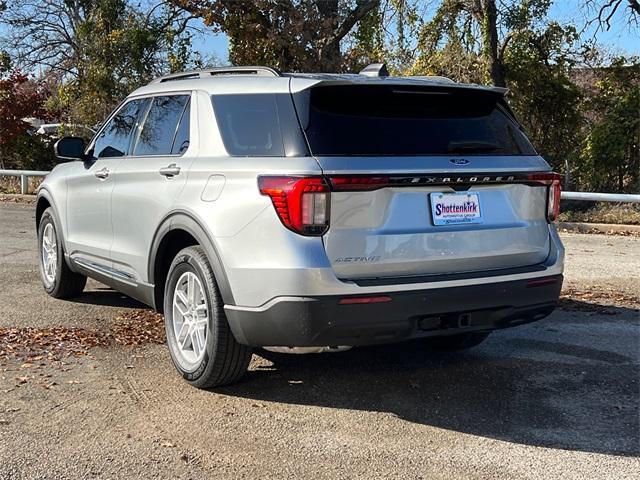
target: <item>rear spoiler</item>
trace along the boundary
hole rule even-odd
[[[492,92],[504,96],[509,92],[509,88],[493,86],[486,86],[474,84],[460,83],[455,82],[445,77],[427,77],[423,76],[407,77],[370,77],[362,75],[352,74],[345,74],[341,75],[335,74],[318,74],[312,75],[296,74],[290,78],[290,89],[291,93],[297,93],[307,89],[321,86],[356,85],[379,85],[424,87]]]

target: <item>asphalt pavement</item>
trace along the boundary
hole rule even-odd
[[[494,333],[483,345],[463,353],[438,355],[419,342],[355,349],[345,353],[290,356],[258,351],[246,378],[238,384],[213,391],[200,391],[188,386],[175,372],[164,345],[116,346],[92,349],[90,355],[35,367],[13,358],[0,360],[0,478],[236,478],[633,479],[640,477],[640,236],[564,234],[567,251],[566,287],[570,295],[556,312],[543,321]],[[43,330],[56,326],[110,332],[118,315],[144,308],[138,303],[91,280],[84,295],[73,301],[57,301],[44,294],[38,276],[33,205],[0,203],[0,329],[32,327]]]

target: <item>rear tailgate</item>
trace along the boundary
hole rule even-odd
[[[328,257],[338,278],[347,279],[395,277],[503,269],[540,264],[548,257],[550,246],[547,207],[548,185],[526,176],[533,172],[546,172],[550,167],[535,152],[504,104],[500,93],[488,90],[388,85],[321,85],[294,95],[299,116],[311,150],[331,185],[330,228],[323,238]]]
[[[324,238],[325,248],[338,278],[361,278],[452,273],[526,266],[542,263],[549,255],[549,233],[546,215],[547,190],[545,186],[526,182],[526,176],[506,176],[522,179],[520,183],[450,184],[458,179],[495,179],[499,176],[485,174],[468,177],[464,175],[391,176],[389,185],[370,191],[333,191],[331,195],[331,226]],[[454,206],[459,204],[456,197],[462,196],[465,204],[470,195],[472,204],[477,204],[478,215],[465,222],[463,216],[453,216],[453,223],[439,222],[437,217],[438,205],[448,205],[440,200],[447,193]],[[348,178],[355,182],[368,177],[333,175],[333,183]]]

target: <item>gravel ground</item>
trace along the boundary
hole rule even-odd
[[[177,376],[163,345],[117,346],[95,349],[59,360],[0,358],[0,478],[13,478],[312,478],[637,479],[640,468],[640,275],[640,237],[566,234],[567,258],[566,284],[572,296],[548,320],[496,333],[480,347],[458,355],[430,353],[418,343],[356,349],[340,354],[289,356],[262,352],[254,356],[249,376],[239,384],[212,392],[192,389]],[[142,305],[91,281],[85,294],[75,301],[57,301],[46,296],[38,280],[32,205],[0,204],[0,327],[83,327],[92,331],[111,332],[118,315],[137,312]]]

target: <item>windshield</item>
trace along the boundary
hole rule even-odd
[[[501,105],[501,95],[491,91],[437,87],[340,85],[342,86],[322,86],[301,92],[295,96],[296,105],[312,154],[319,156],[380,156],[463,155],[535,155],[535,151],[518,126]]]

